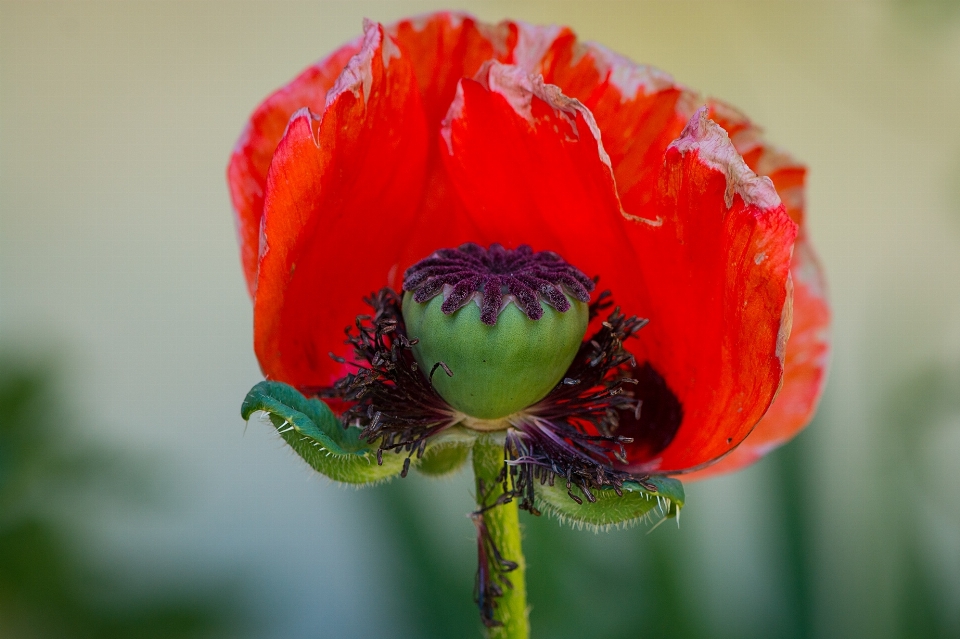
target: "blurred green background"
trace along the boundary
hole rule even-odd
[[[260,100],[317,58],[359,33],[363,15],[385,22],[451,5],[434,2],[14,2],[0,1],[0,591],[0,637],[479,637],[471,595],[474,554],[469,477],[433,482],[414,477],[370,490],[343,489],[311,474],[264,424],[239,420],[239,401],[260,376],[251,348],[251,311],[241,274],[224,174],[227,157],[248,115]],[[680,82],[739,106],[811,169],[808,201],[811,232],[826,268],[835,310],[833,366],[819,416],[797,440],[741,474],[689,485],[682,524],[598,534],[572,530],[545,518],[525,520],[533,625],[537,637],[754,637],[893,638],[960,637],[960,74],[960,2],[945,0],[838,2],[457,2],[486,21],[511,18],[570,25],[582,36],[673,73]]]

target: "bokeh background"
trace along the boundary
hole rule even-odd
[[[960,3],[955,1],[739,2],[58,2],[2,1],[0,17],[0,637],[81,637],[400,638],[481,636],[471,597],[474,554],[469,476],[434,483],[417,477],[369,490],[343,489],[311,473],[263,422],[243,423],[237,411],[245,392],[261,378],[251,347],[251,308],[243,283],[223,170],[247,115],[265,95],[359,31],[364,16],[385,22],[451,5],[493,22],[506,17],[571,26],[582,36],[669,71],[681,82],[737,105],[809,166],[810,230],[825,265],[835,311],[833,366],[819,416],[798,439],[741,474],[689,485],[682,524],[598,534],[571,530],[545,518],[525,520],[534,629],[537,637],[794,637],[853,638],[960,637],[960,87]]]

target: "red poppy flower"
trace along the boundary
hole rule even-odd
[[[822,389],[828,351],[828,310],[819,268],[803,225],[804,167],[766,143],[755,126],[728,106],[701,98],[658,70],[631,62],[598,45],[579,42],[569,29],[508,22],[489,26],[464,15],[442,13],[389,26],[366,22],[363,36],[313,66],[267,99],[254,113],[231,158],[228,172],[246,278],[254,302],[255,350],[265,377],[301,388],[330,387],[347,369],[328,355],[351,356],[342,331],[364,310],[362,297],[387,285],[398,290],[409,266],[440,249],[475,243],[555,252],[608,289],[625,314],[649,318],[649,324],[626,346],[635,357],[642,412],[621,420],[619,433],[631,436],[625,469],[643,473],[680,473],[704,468],[730,470],[746,465],[792,437],[811,417]]]

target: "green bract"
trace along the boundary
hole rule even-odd
[[[365,484],[387,479],[401,473],[406,455],[383,453],[382,465],[378,464],[375,447],[360,439],[360,429],[355,427],[345,428],[325,403],[318,399],[307,399],[295,389],[280,382],[264,381],[253,387],[246,396],[240,412],[245,420],[258,410],[266,413],[282,438],[315,470],[337,481],[354,484]]]
[[[378,465],[375,446],[359,438],[360,429],[353,426],[346,428],[322,400],[306,398],[293,387],[279,382],[265,381],[254,386],[246,396],[241,409],[242,418],[248,419],[256,412],[266,413],[282,438],[315,470],[336,481],[353,484],[369,484],[389,479],[401,473],[407,455],[387,452],[382,455],[383,463]],[[596,500],[591,502],[575,485],[570,490],[583,501],[579,504],[569,495],[563,477],[556,477],[554,485],[546,484],[536,486],[536,507],[574,525],[599,528],[660,518],[677,517],[684,503],[684,491],[681,483],[673,478],[654,476],[643,481],[656,488],[652,492],[636,482],[624,482],[620,496],[610,487],[590,489]],[[427,476],[442,476],[455,472],[463,465],[474,448],[479,432],[455,426],[435,436],[426,448],[422,458],[412,457],[410,463]],[[499,452],[486,461],[490,477],[498,474],[502,458],[502,441],[493,448]],[[482,438],[488,448],[491,441],[488,435]]]
[[[532,321],[514,304],[509,304],[499,315],[495,325],[491,326],[481,323],[479,306],[472,301],[448,316],[441,311],[443,297],[439,295],[422,304],[414,301],[411,293],[405,293],[402,310],[408,336],[419,340],[413,349],[417,362],[428,376],[439,361],[444,363],[453,376],[440,369],[434,371],[431,381],[438,393],[454,408],[474,418],[492,420],[506,417],[539,401],[559,382],[575,357],[587,328],[589,316],[588,305],[572,298],[570,310],[562,314],[542,301],[543,317]]]
[[[640,523],[646,520],[677,517],[684,503],[685,496],[681,482],[670,477],[653,476],[643,480],[648,484],[655,486],[656,491],[649,491],[637,482],[623,482],[621,496],[611,487],[590,490],[596,501],[591,502],[575,485],[570,490],[581,498],[582,503],[578,503],[569,496],[564,480],[558,477],[553,485],[545,484],[536,487],[536,504],[539,509],[574,525],[602,528],[624,524]]]

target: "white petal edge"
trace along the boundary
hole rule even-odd
[[[770,177],[759,176],[750,169],[732,143],[726,131],[707,116],[707,106],[702,106],[694,113],[681,134],[668,148],[677,150],[684,155],[695,150],[702,163],[724,174],[726,181],[726,188],[724,197],[727,208],[732,206],[736,195],[740,196],[746,204],[766,210],[776,208],[782,204]]]
[[[534,120],[532,112],[532,103],[534,98],[538,98],[548,105],[570,125],[572,134],[579,138],[580,134],[576,122],[577,113],[581,115],[597,144],[599,158],[606,166],[612,178],[613,172],[610,158],[603,146],[600,131],[591,111],[578,100],[564,95],[559,87],[545,83],[541,74],[533,75],[520,66],[503,64],[495,61],[486,61],[474,78],[492,92],[501,95],[511,106],[516,113],[532,124]],[[453,153],[450,127],[452,122],[462,116],[464,95],[461,82],[457,88],[455,96],[442,123],[441,134],[447,145],[448,152]]]
[[[384,68],[388,67],[392,59],[401,57],[401,52],[390,36],[383,37],[385,33],[383,26],[377,23],[364,18],[363,26],[364,32],[362,45],[359,52],[350,59],[327,94],[325,100],[325,109],[329,107],[339,96],[348,91],[357,96],[362,95],[365,103],[369,100],[373,81],[372,72],[372,60],[377,48],[381,47],[381,55]]]

